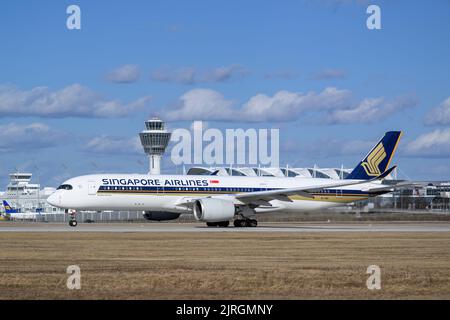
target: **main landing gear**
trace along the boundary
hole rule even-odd
[[[228,221],[223,221],[221,222],[208,222],[206,223],[208,227],[228,227],[230,222]]]
[[[257,227],[257,220],[253,219],[237,219],[235,220],[234,221],[234,226],[237,227]]]
[[[76,219],[76,210],[68,210],[69,216],[69,226],[74,227],[76,227],[78,223]]]
[[[257,220],[253,219],[237,219],[233,221],[234,227],[240,227],[238,228],[247,227],[257,227]],[[224,221],[222,222],[208,222],[206,223],[208,227],[221,227],[225,228],[229,226],[230,222],[228,221]]]

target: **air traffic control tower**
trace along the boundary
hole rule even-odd
[[[149,174],[157,175],[160,174],[161,164],[161,160],[164,153],[167,147],[171,137],[171,132],[167,132],[165,129],[165,122],[164,122],[158,118],[153,118],[149,120],[145,121],[146,129],[140,133],[140,140],[145,152],[149,157]]]

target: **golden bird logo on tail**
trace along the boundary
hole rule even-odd
[[[379,143],[374,149],[367,157],[367,161],[365,161],[361,164],[366,172],[368,176],[377,176],[381,174],[382,173],[379,167],[380,164],[385,158],[387,156],[383,145],[382,143]]]

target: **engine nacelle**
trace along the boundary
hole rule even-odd
[[[161,211],[145,211],[143,214],[144,218],[147,220],[158,221],[162,221],[173,220],[179,218],[180,214],[180,213],[167,212]]]
[[[204,199],[200,199],[195,201],[193,211],[194,216],[196,220],[207,222],[216,222],[227,221],[233,218],[236,210],[233,202],[227,200],[206,198]]]

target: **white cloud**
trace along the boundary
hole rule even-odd
[[[248,70],[238,65],[231,65],[229,66],[225,66],[210,70],[205,72],[200,79],[203,77],[203,81],[206,82],[223,82],[229,80],[234,77],[243,77],[247,75],[248,74]]]
[[[86,144],[83,149],[85,151],[90,153],[105,154],[143,154],[143,149],[140,142],[139,137],[128,138],[111,136],[106,135],[102,135],[97,137],[91,138]]]
[[[333,111],[329,114],[328,118],[328,122],[333,123],[341,123],[364,122],[370,122],[375,121],[379,119],[379,113],[383,98],[369,98],[365,99],[355,107],[350,109],[338,110]]]
[[[340,90],[336,88],[330,87],[319,93],[314,92],[300,93],[285,91],[279,91],[272,96],[268,96],[264,94],[259,94],[249,99],[249,101],[242,106],[241,115],[247,121],[294,121],[303,113],[310,111],[321,111],[334,108],[341,108],[349,103],[349,99],[352,94],[346,90]]]
[[[450,128],[442,129],[443,130],[438,129],[421,135],[417,138],[406,145],[404,152],[406,155],[413,156],[436,158],[441,157],[450,157]]]
[[[235,118],[237,114],[235,110],[231,108],[232,101],[225,99],[222,94],[216,91],[208,89],[193,89],[182,95],[179,100],[174,109],[167,112],[164,116],[164,118],[170,121],[197,120],[216,120],[229,121],[238,120]]]
[[[12,123],[4,125],[0,125],[0,151],[26,151],[32,149],[40,149],[48,147],[52,147],[62,143],[66,137],[63,133],[52,129],[45,124],[36,122],[37,123],[25,124],[20,124]]]
[[[425,124],[430,125],[449,125],[450,123],[450,97],[445,100],[437,107],[431,109],[425,117]]]
[[[150,97],[144,97],[130,103],[125,104],[117,100],[108,100],[104,98],[99,94],[79,84],[72,84],[60,90],[52,91],[46,87],[36,87],[28,91],[24,91],[12,86],[0,86],[0,116],[33,116],[59,118],[66,117],[96,117],[101,118],[122,117],[141,109],[145,107],[150,101]]]
[[[327,122],[335,124],[362,123],[372,123],[377,122],[395,113],[417,105],[417,100],[412,96],[405,96],[391,101],[387,101],[383,98],[366,98],[354,107],[331,111],[327,117]]]
[[[172,108],[162,116],[168,120],[173,121],[206,120],[215,121],[278,122],[296,121],[303,115],[307,113],[319,113],[327,123],[335,124],[340,123],[370,123],[383,120],[388,116],[415,105],[417,100],[412,96],[406,96],[388,101],[383,98],[367,98],[356,104],[352,101],[351,91],[338,89],[333,87],[328,87],[320,92],[311,91],[306,93],[291,92],[284,90],[278,91],[272,97],[265,94],[258,94],[252,97],[245,103],[239,107],[233,107],[233,100],[226,100],[222,94],[210,89],[193,89],[182,95]]]
[[[106,79],[111,82],[118,83],[132,83],[138,81],[138,80],[140,76],[140,70],[138,66],[136,65],[132,65],[128,64],[120,67],[110,72],[106,75]]]
[[[232,108],[233,101],[225,99],[222,94],[216,91],[208,89],[193,89],[181,96],[175,108],[166,113],[165,117],[169,120],[175,121],[186,120],[236,121],[258,122],[269,121],[294,121],[303,113],[309,111],[316,111],[327,110],[331,108],[341,108],[347,105],[351,94],[348,90],[339,90],[335,88],[327,88],[320,93],[310,92],[305,94],[286,91],[279,91],[272,96],[268,96],[264,94],[259,94],[253,97],[239,109]]]
[[[151,77],[154,81],[169,82],[184,84],[208,83],[225,82],[237,78],[241,78],[247,75],[248,71],[243,67],[239,65],[233,64],[234,65],[224,66],[212,69],[202,70],[195,67],[184,67],[180,68],[164,67],[152,72]]]

